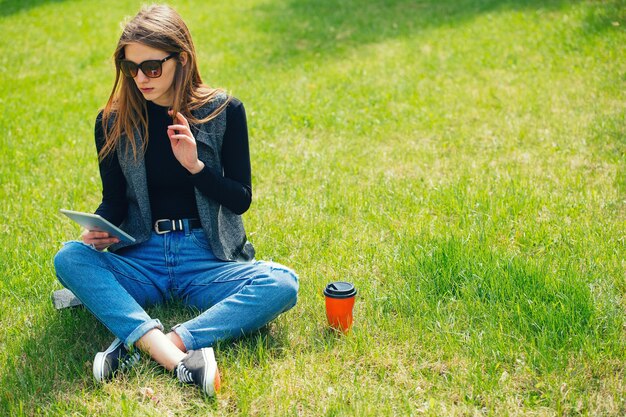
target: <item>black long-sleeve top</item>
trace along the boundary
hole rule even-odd
[[[237,214],[242,214],[250,207],[252,197],[250,160],[246,116],[243,104],[233,97],[226,109],[226,126],[222,147],[222,164],[223,172],[213,171],[206,166],[199,173],[192,175],[177,161],[171,149],[170,141],[167,135],[167,126],[172,124],[172,119],[167,113],[168,108],[160,106],[148,101],[147,105],[149,132],[148,146],[144,155],[149,196],[153,222],[160,219],[198,218],[194,188]],[[126,198],[126,180],[121,169],[116,152],[111,152],[99,165],[102,182],[102,201],[96,212],[118,226],[125,218],[128,204]],[[99,151],[104,144],[104,137],[100,117],[97,118],[95,129],[96,146]]]

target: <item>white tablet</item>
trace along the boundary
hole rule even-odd
[[[82,226],[89,230],[92,230],[108,232],[112,236],[117,237],[120,241],[134,243],[136,239],[125,232],[102,217],[96,214],[72,211],[70,210],[60,209],[60,212],[64,214]]]

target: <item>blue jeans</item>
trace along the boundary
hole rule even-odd
[[[147,314],[144,308],[174,298],[182,300],[184,304],[202,311],[197,317],[173,328],[188,350],[211,346],[218,341],[237,337],[255,331],[297,303],[298,277],[291,269],[276,263],[260,261],[246,262],[229,262],[218,259],[213,255],[202,228],[171,233],[160,235],[154,232],[149,240],[143,243],[122,249],[115,253],[98,251],[79,241],[67,242],[55,256],[54,263],[58,280],[76,295],[93,315],[129,347],[154,327],[163,330],[162,323]]]

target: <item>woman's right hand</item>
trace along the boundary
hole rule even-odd
[[[115,237],[109,235],[109,233],[100,231],[92,231],[85,229],[81,235],[82,239],[85,244],[90,245],[99,251],[101,251],[105,249],[109,246],[115,243],[119,243],[119,239]]]

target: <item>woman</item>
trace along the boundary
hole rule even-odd
[[[117,337],[109,348],[97,354],[93,365],[94,377],[99,381],[110,379],[115,372],[128,368],[139,360],[138,348],[177,376],[183,382],[197,385],[210,396],[219,389],[219,374],[212,347],[217,341],[237,337],[256,330],[296,304],[299,279],[294,272],[279,264],[254,260],[254,249],[246,237],[241,217],[251,204],[251,178],[247,128],[244,107],[240,101],[203,84],[198,70],[195,49],[187,26],[174,10],[166,6],[151,6],[142,9],[125,27],[115,51],[116,79],[107,104],[96,120],[95,133],[103,191],[102,201],[96,212],[136,238],[136,243],[128,244],[104,232],[84,230],[81,241],[67,242],[54,258],[57,277]],[[171,298],[181,299],[184,304],[201,310],[201,314],[166,333],[159,320],[148,316],[143,307],[163,302]]]

